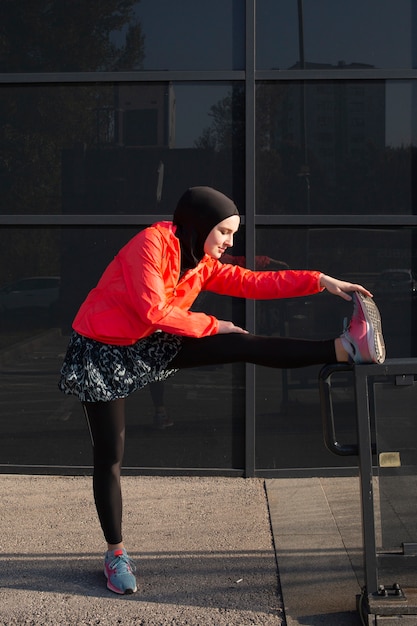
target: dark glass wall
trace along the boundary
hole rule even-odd
[[[33,471],[82,471],[91,465],[90,443],[79,402],[57,391],[58,374],[76,310],[115,253],[136,232],[157,220],[170,218],[178,198],[189,185],[211,185],[236,199],[244,221],[233,251],[241,263],[258,269],[309,268],[363,283],[373,291],[382,314],[388,357],[416,356],[416,95],[416,8],[411,0],[335,3],[330,0],[226,0],[181,3],[181,12],[168,0],[110,1],[91,6],[39,0],[0,6],[0,369],[1,375],[0,466],[4,471],[32,467]],[[348,470],[357,461],[331,456],[322,443],[317,377],[319,367],[278,371],[241,365],[183,371],[161,386],[136,393],[127,402],[128,433],[125,465],[135,471],[185,471],[278,475],[283,472]],[[246,303],[206,293],[195,306],[262,334],[317,338],[339,335],[352,310],[348,303],[324,293],[310,298]],[[338,388],[338,429],[347,440],[355,437],[350,381],[347,375]],[[163,403],[174,426],[161,430],[154,427],[155,406]]]
[[[257,33],[257,68],[262,69],[333,69],[337,67],[356,68],[416,68],[415,47],[415,9],[413,0],[384,1],[369,0],[365,3],[360,0],[338,3],[328,0],[260,0],[256,3]]]
[[[0,20],[3,36],[0,72],[120,72],[144,70],[243,70],[245,61],[245,13],[243,0],[214,0],[198,3],[191,0],[182,0],[180,7],[167,0],[108,0],[102,3],[91,4],[87,9],[83,4],[65,3],[58,1],[24,0],[18,4],[5,1],[0,9]]]
[[[256,101],[258,113],[256,142],[257,168],[257,212],[261,214],[334,214],[388,215],[413,213],[412,180],[414,173],[413,112],[415,113],[415,84],[411,81],[350,80],[260,82],[257,86]]]
[[[234,197],[244,213],[243,169],[244,165],[244,84],[227,82],[188,83],[168,81],[131,83],[25,84],[3,86],[0,94],[2,161],[0,180],[0,214],[97,214],[106,215],[171,214],[179,197],[187,187],[205,182]]]
[[[272,257],[285,262],[291,267],[319,268],[326,273],[351,281],[367,285],[374,295],[381,313],[387,353],[392,358],[417,356],[417,330],[415,322],[417,311],[417,285],[412,277],[411,268],[415,267],[415,237],[412,229],[372,228],[305,228],[260,227],[257,231],[257,246]],[[324,449],[317,382],[320,366],[292,370],[278,371],[256,368],[256,466],[270,469],[333,466],[339,459]],[[256,306],[257,332],[272,335],[318,339],[332,338],[338,335],[351,315],[351,304],[324,292],[312,297],[278,301],[258,302]],[[339,382],[335,394],[336,431],[344,444],[356,441],[352,380],[346,374]],[[356,464],[356,459],[344,457],[341,464],[345,466]]]
[[[3,227],[0,236],[1,266],[10,268],[11,279],[0,287],[0,370],[1,374],[0,461],[3,468],[30,466],[85,467],[91,464],[90,442],[81,406],[77,399],[63,395],[57,388],[58,375],[71,331],[71,322],[80,304],[117,251],[142,227],[89,227]],[[125,464],[130,467],[169,468],[215,468],[244,471],[244,455],[245,410],[244,401],[244,364],[201,368],[182,372],[165,382],[150,386],[132,396],[127,403],[127,443]],[[203,310],[224,319],[234,319],[244,324],[243,302],[207,293],[201,295],[193,305],[194,310]],[[160,431],[154,421],[155,411],[163,404],[173,425]],[[243,247],[243,237],[236,241],[238,249]]]

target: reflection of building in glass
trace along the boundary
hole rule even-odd
[[[93,113],[89,120],[89,142],[80,142],[62,150],[62,187],[64,191],[63,213],[72,214],[155,214],[165,213],[171,215],[176,202],[186,188],[193,185],[216,182],[218,187],[239,201],[239,195],[233,191],[234,171],[238,157],[232,158],[239,147],[244,143],[239,104],[243,101],[239,94],[230,100],[231,104],[221,114],[216,126],[220,137],[217,149],[203,141],[192,147],[180,148],[176,146],[176,125],[177,95],[174,82],[166,81],[162,83],[124,83],[103,88],[99,87],[87,95]],[[209,110],[212,105],[209,91],[204,90],[204,99]],[[229,89],[225,86],[223,90],[226,98]],[[204,127],[200,127],[201,136],[204,136]],[[214,97],[218,98],[218,88]]]
[[[348,160],[361,160],[367,156],[369,148],[380,150],[385,148],[385,86],[383,82],[370,81],[317,81],[309,83],[289,83],[285,97],[280,100],[278,106],[280,136],[276,137],[278,144],[284,141],[304,147],[307,154],[314,155],[330,178],[334,178],[338,165]],[[347,65],[340,62],[338,67],[346,69],[369,69],[373,66],[358,63]],[[306,63],[306,69],[336,69],[334,65]],[[298,69],[296,65],[289,69]]]
[[[175,147],[175,118],[176,104],[173,83],[142,85],[139,90],[135,84],[122,84],[116,87],[115,136],[115,143],[122,146],[141,147],[162,147],[162,146],[171,148]]]

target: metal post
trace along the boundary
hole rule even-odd
[[[245,227],[246,238],[245,247],[247,267],[254,267],[255,257],[255,0],[246,0],[246,54],[245,115],[245,190],[246,204]],[[246,363],[245,388],[245,405],[246,409],[245,438],[245,475],[249,477],[254,476],[255,472],[255,365]],[[255,306],[253,301],[246,300],[246,328],[252,333],[255,329]]]
[[[365,586],[368,595],[375,593],[378,588],[377,562],[375,528],[374,508],[372,462],[372,446],[370,421],[367,366],[354,366],[355,386],[355,394],[359,455],[359,466],[361,497],[362,517],[362,525],[364,552]]]

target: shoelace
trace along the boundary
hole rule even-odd
[[[110,561],[109,566],[110,569],[115,570],[119,566],[123,564],[125,566],[120,573],[122,573],[126,571],[130,573],[136,571],[136,567],[134,562],[131,558],[126,555],[121,554],[116,556]]]

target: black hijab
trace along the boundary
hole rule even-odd
[[[238,209],[232,200],[220,192],[210,187],[199,186],[190,188],[181,196],[174,213],[173,222],[177,227],[176,234],[181,244],[181,272],[194,268],[204,256],[204,243],[211,230],[219,223],[230,216],[239,215]]]

